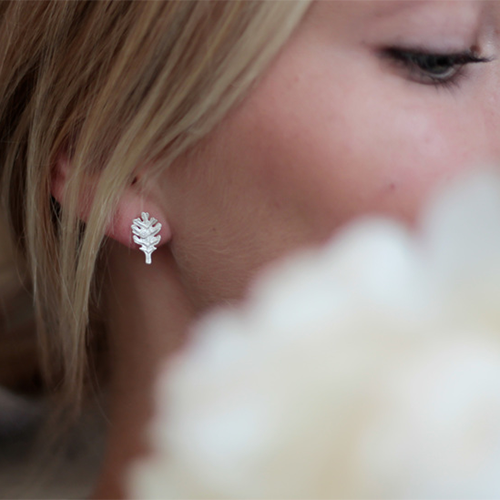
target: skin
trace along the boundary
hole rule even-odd
[[[152,389],[156,372],[167,354],[182,344],[188,324],[209,307],[241,299],[255,274],[278,257],[304,246],[321,242],[355,217],[369,213],[387,214],[412,224],[428,194],[463,171],[490,162],[500,162],[500,62],[500,1],[380,1],[314,2],[299,27],[247,98],[200,144],[195,154],[185,155],[150,188],[150,212],[164,224],[164,242],[152,256],[153,266],[144,266],[144,256],[135,245],[123,246],[129,233],[110,246],[108,304],[113,378],[109,390],[111,428],[103,471],[92,498],[125,498],[122,476],[131,460],[147,451],[142,432],[152,412]],[[464,65],[454,85],[430,85],[429,75],[380,56],[382,49],[390,47],[416,48],[436,53],[463,52],[474,46],[480,56],[494,58],[491,62]]]

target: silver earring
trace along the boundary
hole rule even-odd
[[[149,213],[142,212],[141,217],[134,219],[132,225],[133,239],[136,244],[141,245],[140,248],[145,254],[146,260],[146,264],[151,264],[151,255],[154,250],[156,250],[156,245],[161,241],[161,235],[157,235],[161,229],[162,225],[153,217],[149,218]]]

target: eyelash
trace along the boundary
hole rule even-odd
[[[493,59],[481,57],[471,50],[460,53],[434,53],[424,50],[412,50],[397,48],[388,48],[383,50],[382,54],[398,64],[403,66],[408,73],[411,80],[426,85],[432,85],[436,87],[450,87],[458,84],[460,80],[464,75],[463,71],[466,65],[474,63],[484,63],[489,62]],[[446,69],[445,73],[452,73],[444,76],[431,73],[432,66]]]

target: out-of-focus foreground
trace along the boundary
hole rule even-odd
[[[143,499],[170,498],[296,498],[500,498],[500,244],[500,177],[496,171],[463,180],[429,205],[415,232],[397,221],[383,218],[360,219],[337,234],[329,244],[288,259],[261,277],[244,305],[214,311],[195,327],[190,345],[168,363],[157,387],[157,414],[149,433],[154,453],[130,470],[130,497]]]

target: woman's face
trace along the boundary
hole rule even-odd
[[[485,162],[500,161],[500,22],[500,2],[475,0],[469,1],[315,1],[295,33],[251,93],[204,142],[203,153],[163,174],[164,205],[173,231],[171,247],[189,292],[199,307],[240,296],[255,271],[274,258],[308,244],[321,242],[355,216],[370,213],[388,214],[411,222],[431,190],[465,169]]]

